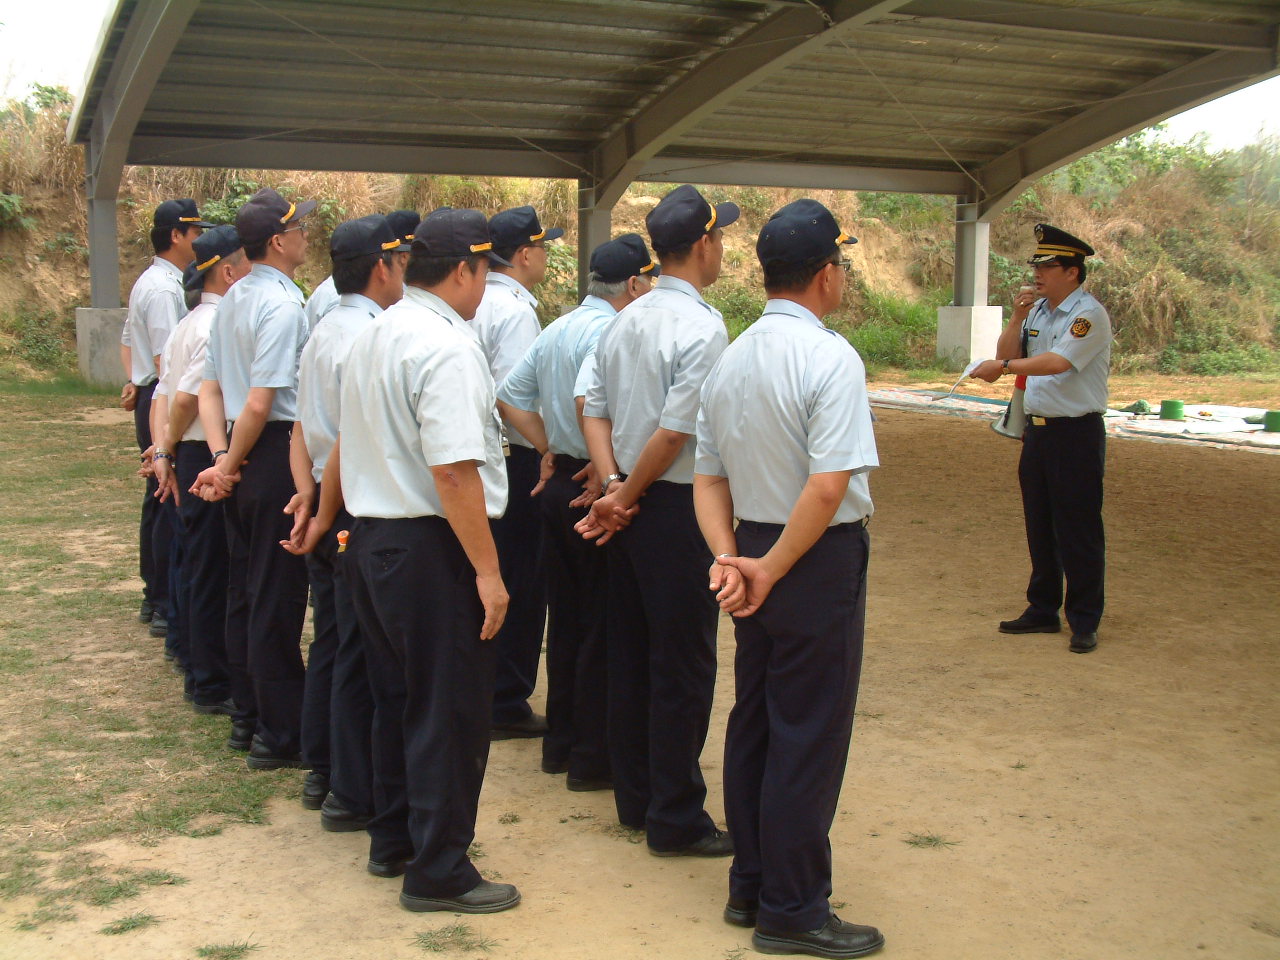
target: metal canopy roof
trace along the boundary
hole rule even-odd
[[[569,177],[579,179],[586,208],[607,212],[632,180],[899,190],[958,195],[969,209],[963,218],[986,221],[1041,174],[1120,136],[1276,73],[1280,0],[628,0],[210,0],[122,0],[109,16],[68,136],[88,146],[90,200],[114,203],[124,163]]]

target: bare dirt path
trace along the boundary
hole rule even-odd
[[[1108,452],[1109,599],[1096,653],[1069,656],[1066,636],[1001,637],[994,622],[1020,612],[1026,562],[1014,468],[1018,447],[978,422],[880,410],[877,430],[884,467],[875,472],[867,655],[849,768],[833,834],[835,900],[846,918],[880,925],[889,940],[883,956],[930,960],[965,958],[1273,958],[1280,955],[1280,702],[1274,693],[1280,677],[1280,457],[1113,439]],[[423,957],[413,938],[456,918],[408,915],[396,905],[397,884],[364,874],[364,835],[326,835],[296,802],[276,801],[266,826],[234,826],[214,838],[173,838],[150,848],[116,839],[95,846],[116,865],[173,870],[189,883],[149,888],[136,900],[80,910],[80,919],[23,933],[0,918],[0,956],[7,958],[193,958],[198,945],[249,940],[262,960]],[[483,871],[520,885],[525,901],[510,913],[466,920],[491,946],[467,955],[538,960],[743,957],[751,955],[747,933],[721,923],[726,863],[655,859],[614,826],[609,794],[568,794],[558,779],[537,772],[537,744],[494,744],[477,830]],[[731,700],[731,628],[723,623],[716,710],[704,759],[713,815],[721,816],[720,769],[724,723]],[[151,928],[110,938],[96,932],[109,921],[136,910],[162,918]],[[913,835],[933,835],[946,845],[923,849],[904,842]],[[0,903],[7,918],[31,906],[20,900]]]

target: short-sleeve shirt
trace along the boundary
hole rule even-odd
[[[696,430],[699,396],[705,378],[729,342],[721,314],[703,300],[691,283],[665,274],[657,279],[652,291],[623,308],[600,336],[595,350],[595,374],[585,396],[584,415],[611,420],[614,455],[623,473],[632,471],[645,445],[658,428],[692,435]],[[692,483],[695,444],[687,443],[659,479],[679,483]]]
[[[579,307],[548,325],[498,386],[498,399],[521,410],[541,413],[551,451],[586,460],[588,453],[578,424],[575,387],[583,361],[594,350],[598,337],[617,312],[607,300],[588,295]]]
[[[264,263],[254,263],[249,274],[232,286],[219,304],[210,333],[204,378],[218,381],[222,390],[227,419],[232,422],[240,416],[251,388],[275,388],[275,393],[268,421],[295,421],[297,417],[297,364],[308,333],[301,291],[286,274]]]
[[[163,363],[164,373],[156,392],[171,398],[180,392],[198,396],[204,372],[209,333],[217,307],[222,299],[221,295],[202,291],[200,303],[181,320],[166,344]],[[207,438],[197,415],[180,438],[184,441],[203,441]]]
[[[817,316],[792,300],[770,299],[762,316],[726,349],[704,382],[698,419],[696,473],[711,476],[727,476],[737,518],[785,525],[810,475],[848,470],[854,473],[830,525],[860,520],[873,512],[867,474],[879,465],[862,360],[844,337],[824,327]]]
[[[1076,417],[1091,413],[1105,412],[1108,396],[1108,382],[1112,336],[1108,312],[1096,299],[1082,288],[1078,288],[1060,302],[1056,309],[1050,309],[1046,298],[1036,302],[1024,323],[1027,339],[1027,357],[1033,357],[1048,351],[1060,355],[1071,364],[1071,368],[1059,374],[1027,377],[1024,404],[1026,414],[1053,417]]]
[[[308,326],[308,330],[313,330],[322,318],[339,303],[339,296],[334,283],[332,275],[328,275],[314,290],[305,303],[305,312]]]
[[[154,358],[163,354],[165,343],[179,321],[187,312],[183,289],[181,269],[158,255],[136,281],[130,293],[126,319],[120,342],[131,349],[131,381],[138,386],[145,386],[156,381],[158,377]]]
[[[346,508],[356,517],[399,518],[445,515],[430,467],[466,461],[478,463],[488,517],[501,517],[507,503],[507,483],[493,381],[484,354],[462,318],[446,302],[419,287],[407,286],[402,300],[375,318],[352,344],[342,388],[340,421],[342,486]]]
[[[536,312],[538,302],[524,286],[506,274],[490,272],[487,277],[484,295],[471,325],[485,354],[495,383],[500,383],[539,336],[541,329]],[[532,447],[531,443],[512,428],[508,430],[510,441],[521,446]]]
[[[354,340],[382,310],[377,303],[358,293],[341,294],[337,305],[325,314],[322,321],[313,329],[300,357],[298,379],[298,413],[306,446],[312,462],[312,476],[319,482],[338,433],[340,416],[341,386],[347,357]]]

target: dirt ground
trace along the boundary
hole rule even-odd
[[[1274,694],[1280,675],[1280,456],[1110,440],[1107,483],[1108,605],[1096,653],[1070,656],[1064,635],[1001,636],[995,621],[1020,613],[1027,566],[1015,473],[1018,446],[978,422],[881,410],[877,432],[883,466],[873,474],[874,520],[865,666],[850,760],[833,834],[834,900],[844,918],[880,925],[888,940],[882,956],[930,960],[962,958],[1274,958],[1280,955],[1280,700]],[[365,836],[325,834],[296,801],[278,801],[266,826],[235,826],[212,838],[174,838],[149,848],[115,840],[94,846],[115,865],[172,870],[190,883],[152,888],[125,904],[81,910],[81,919],[21,934],[0,916],[0,956],[7,958],[192,958],[198,945],[249,940],[262,960],[421,957],[414,935],[452,923],[452,915],[409,915],[396,905],[397,884],[365,874]],[[610,794],[568,794],[560,778],[539,773],[537,742],[494,743],[477,828],[484,873],[519,885],[525,899],[515,911],[465,921],[494,945],[468,955],[533,960],[742,957],[751,955],[748,932],[722,923],[727,862],[657,859],[614,827]],[[718,692],[704,762],[712,814],[720,819],[723,732],[732,694],[732,629],[721,623]],[[97,934],[104,923],[136,910],[159,916],[159,925],[113,938]],[[904,842],[913,834],[938,836],[952,845],[920,849]],[[8,919],[30,904],[0,903]]]

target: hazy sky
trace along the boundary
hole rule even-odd
[[[83,87],[90,60],[107,10],[115,8],[114,0],[0,0],[0,94],[4,97],[25,97],[32,82],[64,85],[77,96]],[[1201,130],[1207,133],[1213,148],[1234,148],[1256,141],[1263,132],[1280,135],[1280,76],[1181,114],[1167,121],[1170,135],[1183,141]]]

